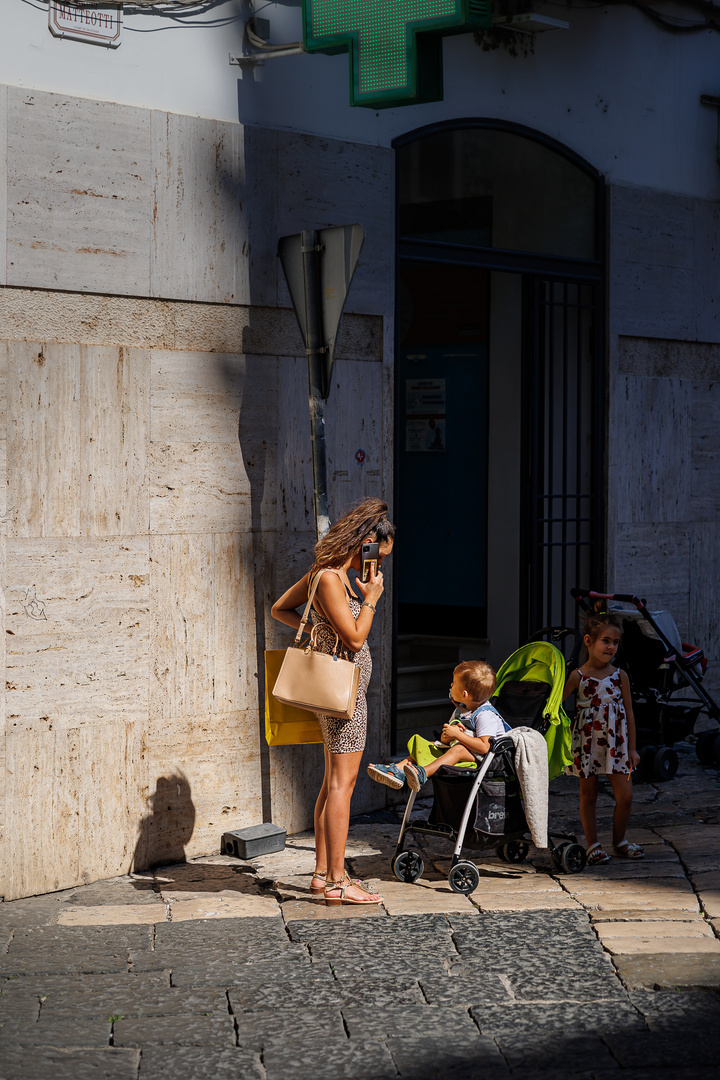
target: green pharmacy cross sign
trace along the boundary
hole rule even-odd
[[[491,27],[491,0],[303,0],[303,23],[304,45],[307,52],[337,53],[347,51],[350,55],[350,99],[352,105],[380,108],[442,100],[442,36]]]

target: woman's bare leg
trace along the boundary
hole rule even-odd
[[[327,759],[329,772],[327,797],[324,810],[324,828],[326,841],[327,863],[327,882],[336,882],[341,880],[345,873],[345,854],[349,824],[350,804],[362,756],[362,751],[349,753],[337,754],[327,753]],[[346,895],[353,899],[367,900],[368,894],[354,886],[350,886]]]
[[[314,820],[315,847],[316,851],[315,862],[315,875],[325,876],[327,868],[327,847],[325,823],[325,810],[327,799],[330,767],[329,760],[330,755],[326,747],[324,747],[324,759],[325,765],[323,782],[315,805]]]

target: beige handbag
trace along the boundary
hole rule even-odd
[[[338,719],[347,720],[353,716],[359,685],[360,669],[356,664],[338,655],[340,641],[337,632],[333,654],[317,652],[315,638],[317,627],[313,626],[308,644],[300,647],[300,642],[322,570],[315,577],[293,646],[287,649],[276,681],[272,691],[274,697],[281,702],[306,710],[331,716]]]

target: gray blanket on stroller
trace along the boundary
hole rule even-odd
[[[507,733],[513,741],[515,748],[515,768],[523,797],[526,820],[535,846],[539,848],[546,848],[548,844],[548,758],[546,741],[538,730],[528,727],[518,727]]]

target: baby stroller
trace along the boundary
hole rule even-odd
[[[682,642],[674,620],[668,612],[649,612],[645,601],[632,594],[605,594],[575,588],[570,591],[584,613],[592,613],[598,600],[604,601],[604,608],[622,622],[623,635],[617,655],[617,665],[627,672],[630,681],[640,761],[640,779],[671,780],[677,772],[678,759],[672,745],[692,733],[699,713],[704,709],[714,720],[720,720],[720,709],[702,684],[707,662],[702,649]],[[716,730],[701,733],[696,745],[697,757],[705,764],[720,763],[720,733]],[[579,645],[573,655],[573,663],[578,663]]]
[[[529,853],[529,836],[520,786],[515,768],[513,739],[507,734],[490,740],[491,746],[486,756],[477,756],[475,766],[441,766],[432,776],[434,802],[427,821],[410,821],[416,792],[410,792],[392,862],[393,873],[403,882],[415,882],[423,874],[424,864],[419,853],[405,844],[408,833],[456,841],[447,881],[453,891],[468,895],[478,887],[480,876],[477,865],[461,855],[463,847],[479,850],[493,848],[501,860],[514,863],[523,861]],[[557,775],[569,761],[569,722],[562,709],[561,701],[565,680],[565,663],[561,653],[549,642],[537,642],[523,646],[506,661],[498,672],[496,693],[491,702],[511,728],[523,726],[533,727],[544,735],[549,749],[550,776]],[[550,832],[550,853],[555,867],[571,874],[581,871],[586,864],[586,853],[575,836]]]

